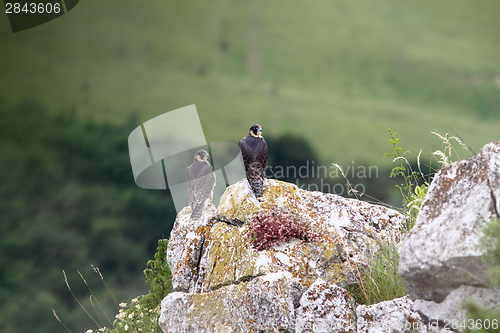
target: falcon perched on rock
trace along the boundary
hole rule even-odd
[[[216,181],[214,170],[208,160],[209,155],[207,151],[203,150],[199,150],[194,155],[194,161],[187,169],[187,177],[189,196],[189,205],[192,211],[191,216],[191,220],[199,220],[206,207],[213,199],[213,193]]]
[[[268,152],[267,144],[262,136],[262,127],[258,124],[256,124],[251,127],[247,136],[240,140],[239,145],[241,154],[243,161],[247,179],[257,199],[263,196],[265,173],[267,164]]]

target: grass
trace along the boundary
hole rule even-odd
[[[120,304],[109,287],[99,269],[94,267],[95,272],[98,274],[102,282],[119,311],[112,322],[99,302],[82,274],[78,272],[90,292],[91,309],[89,310],[80,302],[73,292],[63,270],[66,284],[70,292],[84,311],[91,319],[98,328],[94,329],[89,329],[84,333],[117,333],[134,332],[163,333],[158,323],[160,312],[160,307],[162,299],[168,294],[172,292],[171,273],[166,260],[166,252],[168,245],[168,240],[164,239],[159,239],[158,244],[157,253],[155,254],[154,259],[147,262],[147,266],[144,272],[146,282],[149,287],[149,293],[132,299],[130,303],[121,302]],[[72,333],[57,314],[53,309],[54,316],[64,327],[68,332]]]
[[[500,38],[500,23],[496,17],[500,4],[493,2],[471,3],[467,1],[419,2],[389,0],[374,2],[323,1],[291,4],[285,1],[237,3],[221,0],[211,3],[163,1],[149,2],[125,1],[81,2],[68,14],[41,27],[12,35],[5,17],[0,18],[1,44],[1,78],[0,100],[14,104],[26,97],[38,99],[52,110],[67,112],[74,109],[78,115],[104,121],[123,122],[132,111],[138,113],[142,121],[185,105],[197,104],[207,140],[237,142],[246,132],[249,124],[260,122],[266,132],[274,135],[289,132],[305,136],[325,160],[347,165],[353,160],[377,164],[385,149],[381,141],[387,127],[397,127],[404,138],[417,138],[407,147],[414,151],[423,146],[424,153],[435,150],[439,142],[423,131],[448,132],[451,124],[476,150],[488,142],[498,139],[500,101],[498,85],[500,49],[493,47]]]
[[[364,270],[359,272],[356,285],[347,288],[358,304],[369,305],[405,296],[406,292],[401,278],[398,273],[399,257],[397,245],[393,240],[385,240],[371,253],[367,253],[368,261]],[[401,211],[406,217],[406,232],[410,231],[415,224],[419,211],[432,179],[432,174],[438,170],[428,165],[429,171],[425,175],[420,164],[420,152],[417,158],[418,171],[413,169],[408,159],[409,151],[404,151],[400,144],[398,133],[389,130],[390,139],[388,141],[394,150],[385,154],[384,158],[393,158],[392,162],[396,165],[392,170],[390,176],[402,178],[402,183],[396,186],[400,191],[403,202],[403,207]],[[433,133],[442,140],[442,150],[437,150],[431,153],[440,167],[449,166],[456,158],[460,159],[460,154],[454,146],[458,145],[467,151],[468,147],[458,136],[443,135]],[[499,234],[492,226],[485,231],[490,237],[485,241],[490,253],[490,258],[500,258],[500,251],[494,252],[494,247],[490,244],[497,244],[491,240],[494,235]],[[470,311],[477,311],[477,309],[470,305]]]
[[[362,304],[369,305],[405,296],[407,295],[402,282],[402,278],[397,274],[399,259],[398,251],[395,244],[389,240],[379,245],[379,249],[368,255],[369,261],[364,271],[360,272],[360,276],[358,279],[358,283],[353,286],[348,286],[347,289],[354,298],[358,304]]]
[[[397,136],[397,133],[393,133],[389,128],[389,134],[391,138],[387,141],[394,147],[393,151],[385,154],[384,158],[392,157],[396,166],[391,170],[390,177],[400,177],[403,179],[403,183],[396,186],[400,191],[403,201],[403,207],[402,211],[406,216],[406,232],[412,229],[416,221],[417,216],[420,210],[421,205],[428,190],[432,174],[434,172],[429,164],[430,173],[424,174],[421,168],[420,161],[420,156],[421,150],[417,158],[418,172],[413,169],[406,156],[410,155],[411,151],[403,151],[399,144],[400,140]]]

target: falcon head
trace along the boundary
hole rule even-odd
[[[194,159],[200,161],[207,161],[208,157],[210,156],[206,150],[200,150],[196,152],[194,156]]]
[[[249,131],[249,134],[255,137],[263,137],[261,136],[262,132],[262,127],[258,124],[252,125]]]

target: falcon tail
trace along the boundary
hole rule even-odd
[[[192,211],[190,219],[193,220],[199,220],[201,217],[207,205],[205,202],[198,205],[194,205],[194,207],[192,207]]]
[[[251,188],[255,195],[257,199],[261,198],[263,196],[264,186],[264,179],[259,171],[252,168],[250,168],[247,173],[247,179]]]
[[[261,179],[252,180],[252,181],[250,184],[250,185],[257,199],[261,198],[263,196],[264,184],[263,180]]]

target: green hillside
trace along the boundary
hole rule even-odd
[[[61,270],[65,268],[76,295],[91,310],[88,291],[76,272],[80,269],[112,318],[117,310],[89,264],[99,265],[120,302],[146,292],[142,271],[154,253],[158,238],[169,232],[176,213],[168,191],[148,191],[135,186],[128,156],[127,135],[139,124],[165,112],[196,103],[207,142],[238,142],[255,122],[261,124],[270,147],[270,163],[283,166],[328,165],[333,161],[353,171],[360,165],[381,166],[375,176],[361,179],[350,172],[351,183],[365,185],[373,197],[397,205],[401,202],[394,179],[389,180],[390,160],[381,157],[395,148],[388,144],[388,128],[398,132],[402,147],[416,155],[421,148],[424,161],[430,151],[442,148],[442,141],[430,132],[448,133],[453,128],[477,152],[485,143],[500,139],[500,1],[445,0],[441,1],[380,0],[376,1],[235,1],[85,0],[57,20],[13,35],[6,15],[0,15],[0,168],[4,179],[0,183],[0,326],[11,332],[66,332],[51,314],[54,307],[74,333],[95,327],[67,290]],[[344,181],[330,177],[328,184],[333,185]],[[323,179],[312,179],[310,183],[323,184]]]
[[[1,99],[11,106],[29,95],[56,112],[75,110],[78,115],[101,121],[123,122],[132,111],[138,113],[142,121],[185,105],[197,104],[207,140],[236,142],[245,135],[249,125],[259,122],[267,134],[296,133],[308,139],[326,162],[379,164],[386,147],[387,127],[397,130],[412,151],[438,149],[442,143],[429,132],[447,133],[451,126],[476,150],[489,141],[499,140],[500,110],[500,20],[500,3],[492,1],[358,1],[274,2],[258,1],[242,2],[224,1],[194,2],[196,1],[81,1],[75,9],[62,17],[42,26],[15,34],[10,33],[6,18],[2,17]]]

